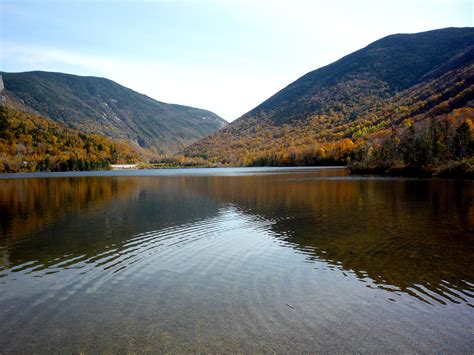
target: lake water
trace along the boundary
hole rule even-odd
[[[239,169],[200,169],[21,175],[0,178],[0,353],[157,352],[348,352],[425,352],[473,353],[474,343],[474,182],[454,180],[353,177],[342,168],[243,168]]]

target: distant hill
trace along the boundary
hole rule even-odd
[[[191,107],[160,102],[104,78],[79,76],[67,74],[38,71],[19,73],[0,73],[3,78],[5,93],[21,106],[26,107],[36,113],[67,125],[82,132],[98,134],[116,139],[124,139],[144,148],[151,149],[159,153],[172,153],[226,125],[226,121],[212,112]]]
[[[472,122],[474,114],[474,28],[448,28],[415,34],[398,34],[385,37],[331,64],[304,75],[225,128],[188,147],[184,152],[186,157],[201,157],[213,162],[235,165],[308,165],[343,163],[349,158],[355,159],[358,151],[376,149],[382,139],[392,134],[402,134],[409,125],[417,127],[424,121],[449,117],[454,130],[464,121]]]

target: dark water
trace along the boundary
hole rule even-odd
[[[294,352],[426,352],[473,353],[474,342],[474,183],[466,181],[366,178],[348,176],[344,169],[191,169],[177,170],[79,174],[52,178],[0,179],[0,353],[34,352],[38,353],[155,352]]]

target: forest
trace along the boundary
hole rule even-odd
[[[16,110],[6,105],[0,105],[0,173],[17,172],[98,170],[108,169],[110,164],[117,163],[134,163],[140,160],[140,153],[138,148],[94,134],[85,134],[43,117],[33,114]]]
[[[405,122],[406,126],[402,129],[394,130],[378,141],[360,145],[354,151],[352,155],[353,160],[348,166],[354,173],[379,173],[397,175],[412,175],[460,176],[474,178],[474,141],[472,137],[472,121],[473,113],[472,109],[462,109],[450,115],[446,115],[442,118],[434,118],[422,122],[416,125],[411,121]]]
[[[472,174],[473,168],[474,66],[468,65],[386,98],[380,92],[380,88],[374,88],[377,84],[370,80],[354,82],[345,81],[323,94],[328,100],[322,100],[319,113],[313,113],[304,118],[293,119],[286,123],[276,124],[269,115],[250,116],[226,127],[215,134],[188,147],[180,159],[203,160],[216,165],[261,166],[346,165],[355,171],[363,171],[400,173],[414,171],[437,174],[443,170],[462,171],[464,175]]]

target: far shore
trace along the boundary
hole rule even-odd
[[[474,180],[474,174],[470,171],[459,169],[448,169],[440,171],[433,169],[419,168],[409,167],[385,169],[380,167],[370,167],[335,165],[309,166],[223,166],[219,165],[197,166],[180,166],[168,164],[159,164],[137,163],[135,164],[114,164],[109,166],[109,169],[95,170],[69,171],[54,171],[18,172],[0,173],[0,179],[19,178],[26,178],[87,176],[92,172],[101,173],[126,171],[132,173],[147,170],[167,170],[180,169],[184,170],[199,169],[259,169],[263,168],[286,169],[309,169],[313,168],[330,169],[347,169],[351,175],[358,176],[400,177],[421,178],[440,178],[453,179]],[[99,176],[121,176],[119,175],[106,175],[96,175]]]

